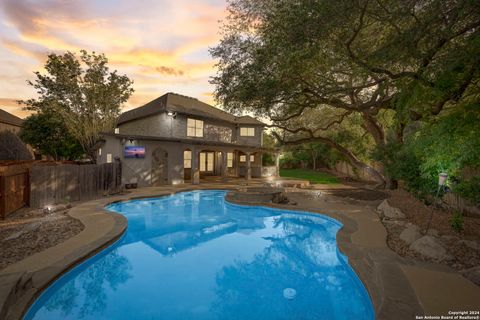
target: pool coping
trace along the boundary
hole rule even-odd
[[[127,229],[127,219],[122,215],[106,210],[105,207],[113,203],[139,199],[161,197],[196,190],[228,190],[237,189],[239,185],[217,184],[208,185],[170,186],[164,189],[154,188],[137,189],[133,193],[89,201],[71,209],[68,214],[82,222],[85,227],[83,231],[62,243],[30,256],[0,271],[0,319],[11,320],[21,319],[38,296],[52,283],[71,269],[110,245],[120,238]],[[227,201],[244,206],[262,206],[295,211],[303,211],[322,214],[341,222],[344,226],[337,232],[337,244],[340,252],[348,258],[348,262],[364,285],[371,299],[376,319],[400,318],[405,319],[414,319],[416,315],[424,315],[425,311],[417,294],[403,270],[405,266],[424,267],[430,270],[449,272],[449,268],[403,259],[386,246],[386,233],[373,208],[339,202],[329,204],[330,206],[314,208],[300,204],[295,206],[280,204],[235,202],[227,196]],[[356,234],[361,230],[360,224],[373,223],[382,227],[385,235],[378,236],[371,233],[374,239],[369,239],[369,234],[360,237]]]

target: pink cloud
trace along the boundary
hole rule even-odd
[[[48,52],[63,52],[67,50],[77,52],[81,49],[105,53],[108,58],[111,69],[117,69],[134,80],[135,93],[126,107],[138,106],[168,91],[173,91],[202,98],[202,93],[214,91],[207,79],[215,73],[214,63],[208,54],[208,48],[218,42],[218,21],[225,16],[225,3],[215,5],[206,1],[197,1],[181,0],[173,1],[143,0],[140,6],[137,1],[55,0],[2,0],[0,4],[0,16],[4,17],[3,24],[7,27],[0,30],[0,63],[5,64],[12,61],[18,62],[0,74],[1,81],[8,81],[8,86],[0,87],[0,96],[9,97],[18,96],[21,100],[35,95],[34,90],[25,85],[25,80],[31,79],[33,71],[41,71]],[[15,112],[22,112],[12,107]]]

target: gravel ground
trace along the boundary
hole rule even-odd
[[[40,210],[35,210],[24,208],[10,215],[4,220],[0,220],[0,270],[35,253],[56,245],[81,232],[84,227],[81,222],[67,215],[67,211],[61,211],[48,214],[44,213]]]

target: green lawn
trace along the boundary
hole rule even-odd
[[[339,182],[336,177],[326,173],[312,170],[308,169],[280,169],[280,176],[287,178],[293,178],[307,180],[314,184],[334,184]]]

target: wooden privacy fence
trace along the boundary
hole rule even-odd
[[[94,199],[106,195],[118,192],[121,188],[121,162],[117,162],[98,165],[92,164],[85,165],[66,164],[51,166],[32,166],[30,170],[30,206],[36,208],[40,208],[50,204],[60,203],[73,201]]]
[[[29,182],[28,165],[24,164],[17,164],[19,165],[0,166],[0,219],[4,219],[9,214],[29,204]]]
[[[29,206],[33,208],[41,208],[47,205],[73,201],[93,199],[120,191],[122,186],[122,167],[120,162],[97,165],[92,164],[82,165],[71,163],[43,162],[28,161],[22,162],[0,162],[0,219],[4,219],[9,214],[25,206]]]

